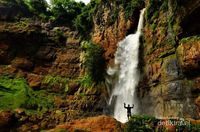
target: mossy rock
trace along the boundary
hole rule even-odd
[[[32,111],[40,112],[45,111],[48,109],[53,108],[53,99],[51,95],[49,95],[44,91],[33,91],[28,85],[25,79],[21,78],[17,78],[6,76],[0,76],[0,109],[7,110],[5,109],[13,110],[19,108],[23,108],[27,110]]]
[[[188,37],[181,39],[179,43],[181,44],[182,43],[186,43],[191,42],[200,41],[200,36],[190,36],[192,37]]]

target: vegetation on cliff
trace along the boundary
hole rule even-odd
[[[31,110],[37,112],[43,112],[53,107],[52,97],[48,96],[47,95],[44,90],[39,92],[37,91],[33,91],[28,85],[25,80],[26,79],[20,78],[15,78],[7,76],[0,76],[0,101],[1,99],[0,109],[10,110],[11,109],[23,108],[29,110]]]
[[[142,59],[144,58],[144,79],[142,83],[143,87],[139,87],[139,95],[146,101],[159,101],[149,106],[150,103],[144,104],[143,112],[149,113],[151,108],[156,111],[170,115],[174,113],[178,115],[186,114],[198,119],[200,105],[199,86],[199,66],[200,58],[199,42],[198,19],[194,26],[188,21],[198,17],[200,7],[192,6],[190,2],[185,0],[93,0],[87,5],[81,2],[76,2],[73,0],[52,0],[52,6],[48,5],[45,0],[0,0],[0,29],[0,117],[1,117],[1,110],[15,111],[19,130],[25,131],[47,129],[55,127],[55,125],[76,119],[102,114],[106,111],[106,103],[104,94],[108,97],[108,91],[105,90],[105,78],[106,62],[114,58],[114,54],[118,42],[128,34],[133,33],[136,26],[140,8],[144,7],[145,1],[147,6],[145,16],[144,41]],[[141,116],[133,116],[125,126],[125,131],[161,131],[166,128],[156,126],[159,120],[153,117]],[[195,125],[175,127],[177,131],[199,131],[199,126]],[[192,71],[196,73],[193,75],[188,73]],[[1,130],[1,120],[4,118],[0,118],[0,128]],[[91,36],[95,38],[92,43]],[[178,111],[183,108],[186,111]],[[117,124],[119,126],[121,131],[121,124]]]
[[[84,43],[83,41],[81,46],[83,51],[84,51],[83,60],[83,65],[86,69],[86,73],[91,77],[92,81],[96,82],[97,83],[104,81],[105,69],[105,61],[103,57],[104,50],[99,45],[95,44],[94,44],[90,42],[85,41]]]
[[[136,132],[140,131],[145,132],[161,132],[182,131],[192,131],[196,132],[200,130],[200,125],[198,124],[193,123],[189,120],[183,118],[169,119],[157,119],[157,118],[145,115],[135,115],[130,118],[130,119],[126,124],[124,130],[126,132]]]

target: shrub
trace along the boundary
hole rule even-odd
[[[74,20],[77,16],[78,15],[81,13],[81,9],[86,5],[82,2],[76,2],[73,0],[52,0],[52,4],[51,11],[54,17],[57,24],[64,24],[64,25],[68,24],[72,24]]]
[[[103,48],[96,44],[94,44],[90,42],[84,41],[83,43],[82,41],[81,47],[84,52],[84,57],[83,64],[89,77],[91,77],[93,81],[97,82],[97,83],[102,81],[104,80],[105,66],[105,60],[103,56],[104,51]]]
[[[73,21],[75,27],[79,32],[82,36],[87,36],[87,35],[91,30],[93,26],[93,16],[96,9],[100,1],[98,0],[91,0],[91,2],[89,4],[82,8],[81,14],[80,14],[75,18],[74,23]]]
[[[52,14],[49,9],[50,9],[50,8],[47,2],[45,1],[47,0],[25,0],[26,5],[28,6],[31,13],[33,14],[34,18],[38,18],[44,21],[46,21],[50,19],[52,15]]]
[[[125,12],[125,18],[127,19],[133,16],[134,13],[136,9],[141,9],[139,8],[144,7],[144,0],[125,0],[123,1],[123,5]]]
[[[159,120],[153,117],[142,115],[136,115],[132,116],[128,122],[125,127],[125,132],[137,132],[139,131],[144,132],[142,131],[147,132],[151,132],[155,131],[155,127]]]

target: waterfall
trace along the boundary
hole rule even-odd
[[[138,84],[138,83],[140,76],[138,68],[138,64],[139,44],[139,39],[141,35],[143,24],[143,20],[144,8],[141,12],[137,29],[136,33],[128,35],[125,39],[120,42],[119,42],[117,50],[115,54],[115,64],[113,68],[108,68],[107,72],[112,78],[112,82],[110,81],[108,82],[113,83],[112,86],[113,86],[109,102],[110,105],[113,105],[114,109],[114,117],[118,120],[122,122],[126,122],[128,120],[127,117],[127,112],[125,108],[124,107],[124,103],[129,104],[132,106],[132,104],[134,104],[134,108],[132,110],[132,114],[138,113],[137,112],[137,106],[138,108],[137,100],[135,94],[135,89]]]

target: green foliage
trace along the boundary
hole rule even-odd
[[[136,9],[141,9],[139,8],[144,7],[144,0],[123,0],[122,4],[123,2],[123,6],[125,11],[125,18],[127,19],[132,17]]]
[[[154,13],[159,11],[161,6],[163,3],[163,1],[151,0],[149,2],[149,4],[146,10],[146,17],[145,15],[146,20],[150,21],[152,16],[154,16]]]
[[[54,17],[56,22],[59,24],[72,24],[72,23],[77,16],[78,15],[81,13],[81,9],[86,5],[82,2],[76,2],[73,0],[52,0],[52,6],[51,11]]]
[[[24,108],[25,108],[29,110],[37,110],[39,112],[44,112],[54,107],[53,102],[53,96],[49,94],[44,91],[31,91],[31,95],[25,102],[22,106]]]
[[[200,36],[196,35],[198,36],[193,36],[184,38],[180,40],[180,43],[185,43],[189,42],[200,41]]]
[[[45,76],[42,82],[42,83],[47,85],[47,87],[51,88],[53,86],[58,86],[62,88],[63,90],[67,90],[68,88],[68,83],[69,79],[68,78],[64,78],[60,76],[54,76],[48,75],[46,76]]]
[[[105,60],[103,56],[104,51],[102,47],[96,44],[94,44],[90,42],[84,41],[84,43],[83,41],[81,45],[83,52],[84,50],[84,59],[83,64],[86,69],[86,71],[88,75],[87,80],[89,77],[93,78],[91,79],[97,83],[100,82],[104,80],[105,66]]]
[[[50,15],[50,12],[46,9],[50,8],[48,6],[48,2],[47,4],[46,0],[24,0],[26,4],[29,8],[30,12],[34,15],[42,19],[43,20],[45,20],[49,19]]]
[[[93,82],[92,77],[89,75],[87,74],[79,78],[78,82],[80,83],[81,87],[86,88],[88,88],[92,86]]]
[[[118,6],[114,6],[114,9],[110,11],[109,17],[110,17],[108,20],[108,25],[115,24],[113,23],[117,20],[119,13],[120,10]],[[100,17],[100,16],[99,15],[99,17]]]
[[[182,118],[178,119],[169,119],[161,120],[157,119],[154,117],[147,116],[141,115],[135,115],[131,117],[131,118],[127,123],[124,130],[126,132],[158,132],[167,131],[167,124],[170,124],[170,121],[173,126],[174,124],[175,131],[180,132],[187,132],[191,131],[192,132],[196,132],[200,131],[200,125],[198,124],[191,124],[190,121],[188,121]]]
[[[159,120],[153,117],[140,115],[135,115],[133,116],[132,116],[128,122],[125,127],[125,130],[123,131],[128,132],[140,132],[138,131],[145,132],[151,132],[155,131],[155,124],[157,124]]]
[[[90,30],[92,29],[93,25],[93,16],[95,11],[98,6],[100,1],[98,0],[91,0],[89,4],[82,8],[81,14],[78,15],[74,21],[74,23],[73,21],[75,27],[79,32],[82,36],[87,36]]]
[[[24,4],[24,1],[22,0],[1,0],[0,3],[1,5],[8,6],[16,6],[22,4],[20,5]]]
[[[7,109],[24,108],[30,110],[40,111],[41,112],[53,107],[52,99],[51,97],[46,95],[45,92],[38,91],[36,92],[31,89],[27,84],[24,78],[13,78],[6,76],[0,76],[0,109]]]
[[[31,11],[38,14],[45,13],[47,12],[47,9],[48,5],[46,1],[47,0],[25,0],[27,5],[28,5]]]
[[[22,106],[22,105],[25,101],[27,98],[28,93],[29,95],[27,88],[28,90],[28,88],[27,84],[26,84],[24,79],[11,79],[7,77],[0,77],[0,108],[3,109],[1,108],[6,109],[4,108],[12,109],[17,108]]]

